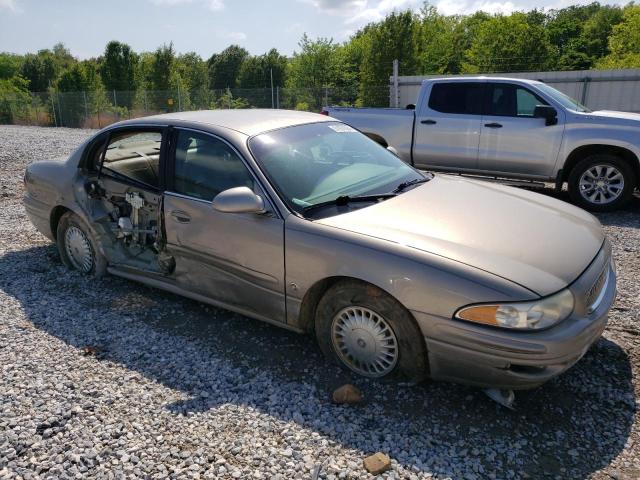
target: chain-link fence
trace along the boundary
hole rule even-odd
[[[11,124],[71,127],[78,128],[100,128],[121,120],[177,111],[213,109],[266,108],[292,109],[318,112],[326,105],[381,107],[389,107],[389,85],[363,88],[286,88],[236,89],[189,91],[151,91],[147,90],[129,91],[57,92],[11,94],[0,97],[0,123]]]

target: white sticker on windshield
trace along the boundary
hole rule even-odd
[[[336,123],[338,124],[333,124],[329,125],[329,128],[339,133],[351,133],[356,132],[356,130],[348,125],[344,124],[340,124]]]

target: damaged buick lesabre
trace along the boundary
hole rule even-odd
[[[616,292],[616,275],[610,246],[597,219],[583,210],[544,195],[490,183],[418,171],[358,131],[329,117],[309,113],[273,110],[223,110],[174,113],[121,122],[98,132],[63,162],[45,161],[30,164],[25,175],[25,208],[36,228],[57,243],[61,258],[68,267],[90,275],[114,274],[300,332],[314,332],[323,353],[343,366],[366,377],[448,380],[486,388],[521,389],[537,386],[573,366],[602,333]]]

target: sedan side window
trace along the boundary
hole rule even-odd
[[[216,195],[225,190],[236,187],[245,186],[254,189],[254,182],[252,176],[243,162],[231,147],[222,141],[209,135],[186,131],[178,131],[175,156],[175,169],[173,183],[173,190],[178,193],[204,200],[211,201]]]
[[[114,133],[109,140],[102,165],[102,170],[106,172],[110,171],[156,188],[160,187],[160,155],[162,139],[162,133],[158,131],[151,131],[137,132],[127,131],[126,132]]]
[[[504,83],[495,83],[489,85],[486,98],[485,111],[485,115],[519,117],[533,117],[534,110],[537,105],[548,105],[548,103],[527,89],[516,85]]]

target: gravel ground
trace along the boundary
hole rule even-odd
[[[381,450],[392,458],[392,470],[382,478],[463,478],[467,479],[556,478],[640,478],[639,422],[637,413],[640,358],[640,197],[624,212],[599,216],[613,242],[619,273],[619,294],[605,335],[573,369],[540,388],[517,394],[515,412],[499,407],[478,390],[452,384],[428,382],[417,386],[377,384],[350,376],[324,361],[313,339],[111,276],[96,280],[69,271],[61,265],[56,248],[30,226],[21,204],[23,168],[30,162],[65,155],[91,133],[81,130],[4,126],[0,128],[0,478],[310,478],[314,465],[321,465],[320,478],[372,478],[361,466],[365,456]],[[331,390],[346,382],[353,382],[364,391],[365,403],[351,408],[330,403]]]

